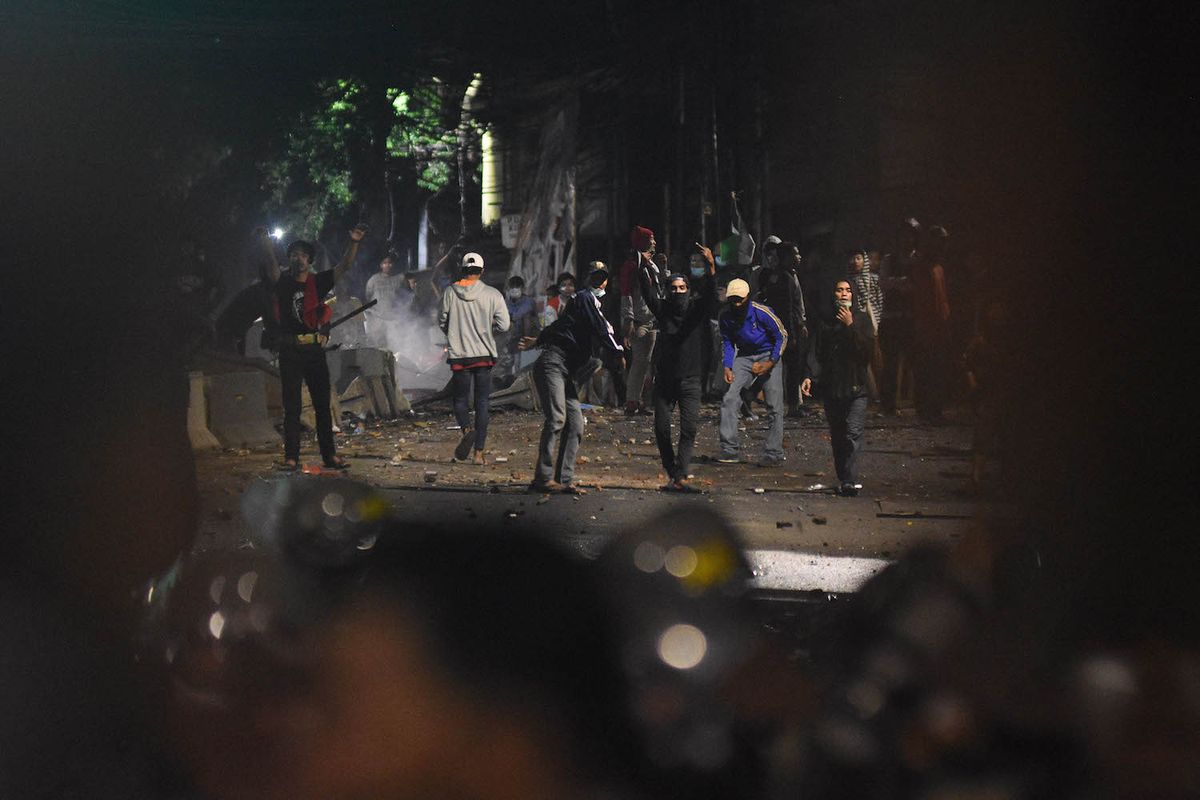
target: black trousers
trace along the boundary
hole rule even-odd
[[[808,339],[793,334],[789,331],[787,345],[781,357],[784,379],[784,392],[785,404],[789,411],[798,408],[802,403],[802,397],[800,391],[803,375],[805,359],[807,354]]]
[[[284,458],[298,461],[300,448],[301,385],[306,383],[314,408],[319,448],[323,460],[330,461],[336,454],[332,426],[330,376],[324,350],[320,345],[294,345],[284,344],[280,350],[279,363],[284,413]]]
[[[655,435],[663,466],[671,480],[685,480],[689,472],[692,453],[697,432],[702,394],[701,375],[673,379],[657,376],[654,383],[653,399]],[[671,427],[671,415],[676,404],[680,413],[680,438],[677,452],[672,446]]]

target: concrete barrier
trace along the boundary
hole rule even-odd
[[[189,372],[189,402],[187,418],[187,427],[192,450],[220,449],[221,443],[208,428],[208,406],[205,394],[205,378],[203,372]]]
[[[204,379],[206,400],[208,409],[207,420],[208,428],[223,447],[230,448],[248,447],[277,441],[279,436],[268,417],[264,372],[252,371],[210,375]]]

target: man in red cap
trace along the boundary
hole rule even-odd
[[[646,382],[658,332],[655,318],[641,294],[638,272],[641,268],[649,269],[654,278],[654,285],[659,285],[663,276],[653,260],[656,244],[653,230],[635,225],[631,233],[632,252],[623,265],[619,274],[619,285],[621,297],[621,325],[625,348],[631,352],[631,364],[627,383],[626,414],[644,413],[645,405],[642,401]]]

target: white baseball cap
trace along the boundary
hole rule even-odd
[[[480,254],[473,252],[468,252],[463,257],[461,263],[461,268],[465,271],[477,270],[482,271],[484,268],[484,262],[483,258]]]

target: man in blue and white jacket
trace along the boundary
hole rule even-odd
[[[735,279],[729,282],[726,291],[727,308],[719,316],[719,326],[723,347],[724,377],[728,387],[722,403],[720,422],[720,463],[737,463],[741,461],[738,431],[738,410],[742,389],[761,376],[767,375],[763,390],[768,409],[769,426],[761,466],[778,466],[786,460],[783,448],[783,399],[782,370],[774,369],[787,345],[788,336],[784,326],[769,306],[749,301],[750,287],[745,280]]]

